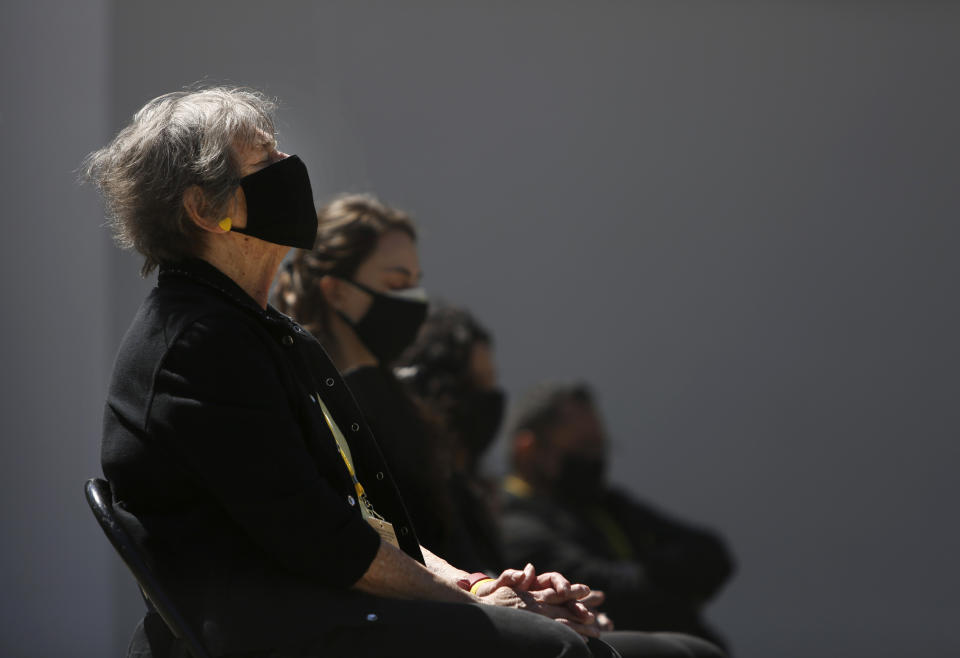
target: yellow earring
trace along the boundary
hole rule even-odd
[[[232,220],[230,217],[226,217],[220,221],[218,225],[223,231],[228,232],[232,229]]]

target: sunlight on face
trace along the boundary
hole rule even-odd
[[[378,292],[387,292],[407,289],[418,286],[422,275],[416,243],[406,232],[399,230],[390,230],[381,236],[374,251],[358,268],[352,279]],[[363,316],[372,302],[370,295],[348,284],[341,287],[342,299],[340,310],[355,320]]]
[[[278,150],[275,138],[267,133],[260,131],[258,138],[251,143],[245,144],[239,144],[235,147],[234,151],[240,166],[240,173],[241,177],[247,176],[263,168],[288,156]]]
[[[239,164],[241,178],[245,177],[289,156],[278,150],[276,141],[270,134],[260,131],[258,139],[251,143],[237,144],[234,149],[234,154]],[[244,229],[247,225],[246,201],[242,187],[238,186],[229,213],[233,226]]]

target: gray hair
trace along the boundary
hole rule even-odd
[[[148,102],[108,145],[90,154],[84,162],[83,176],[98,187],[105,199],[109,222],[116,241],[122,248],[133,248],[145,257],[141,273],[145,277],[160,263],[180,260],[197,252],[201,230],[189,219],[183,205],[183,194],[191,186],[200,185],[211,212],[222,212],[231,199],[240,181],[240,167],[235,154],[236,148],[273,139],[275,131],[273,116],[276,104],[261,93],[248,88],[212,87],[164,94]]]

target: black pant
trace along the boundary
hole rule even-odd
[[[453,656],[457,658],[648,658],[722,658],[723,653],[705,641],[683,635],[662,633],[618,632],[604,633],[601,640],[586,640],[575,632],[557,622],[528,612],[494,606],[414,601],[380,600],[376,617],[353,625],[342,626],[308,639],[290,641],[278,640],[278,649],[268,654],[261,653],[231,654],[229,658],[267,658],[406,657]],[[177,641],[163,647],[156,641],[158,618],[153,612],[136,631],[127,658],[189,658]]]
[[[483,605],[452,604],[395,600],[381,606],[377,621],[362,626],[338,628],[320,640],[316,647],[318,656],[395,656],[399,657],[446,656],[465,658],[628,658],[721,657],[722,653],[707,642],[682,635],[629,632],[604,633],[602,640],[587,641],[574,631],[545,617],[522,611]],[[316,655],[291,653],[291,657]]]

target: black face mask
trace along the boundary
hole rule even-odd
[[[598,503],[602,498],[605,491],[605,476],[606,466],[605,459],[574,454],[568,454],[561,459],[560,470],[557,480],[553,484],[554,493],[558,498],[565,499],[580,505],[586,505]]]
[[[461,439],[471,458],[476,460],[486,451],[496,436],[502,422],[506,396],[502,389],[498,388],[484,391],[473,391],[461,397],[453,409],[452,420],[453,428]]]
[[[354,331],[370,352],[384,365],[388,365],[394,361],[406,347],[413,342],[427,315],[428,307],[426,296],[421,288],[413,288],[391,293],[382,293],[354,281],[344,280],[372,296],[373,300],[367,311],[356,323],[338,310],[340,316]]]
[[[233,228],[233,230],[271,243],[305,249],[312,249],[316,238],[318,219],[307,169],[298,156],[293,155],[283,159],[241,179],[240,184],[243,189],[246,202],[247,223],[245,228]]]

